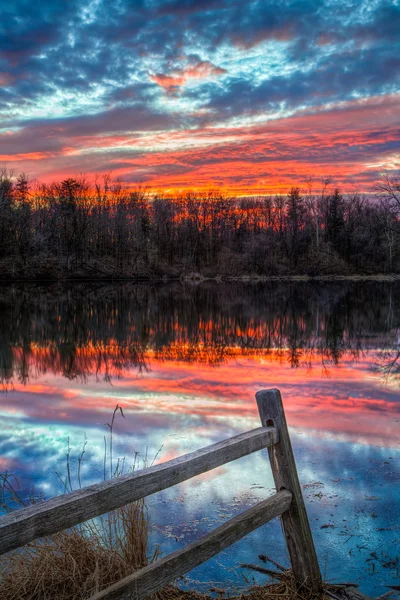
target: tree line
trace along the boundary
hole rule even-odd
[[[191,192],[172,198],[138,189],[133,192],[107,175],[91,184],[85,177],[70,178],[51,184],[32,184],[23,173],[16,177],[4,169],[0,174],[0,265],[3,278],[16,278],[121,277],[142,278],[178,277],[196,273],[206,276],[258,276],[399,273],[400,269],[400,180],[384,174],[379,181],[374,194],[343,193],[327,178],[317,183],[310,180],[304,190],[293,186],[287,193],[270,196],[231,198],[217,191],[202,193]]]

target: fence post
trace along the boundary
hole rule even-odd
[[[268,448],[271,465],[277,491],[284,489],[291,491],[293,497],[290,509],[281,515],[281,519],[288,550],[293,574],[299,587],[304,586],[315,591],[320,591],[322,584],[322,580],[307,514],[301,490],[280,392],[278,389],[257,391],[256,398],[262,425],[277,427],[279,434],[279,442]]]

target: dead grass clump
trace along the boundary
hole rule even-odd
[[[268,556],[259,556],[263,561],[272,563],[277,570],[250,564],[242,564],[242,568],[248,569],[260,572],[266,575],[272,580],[269,584],[262,586],[254,586],[249,590],[238,596],[237,600],[322,600],[328,597],[323,590],[316,592],[315,587],[309,586],[306,582],[299,586],[292,573],[291,569],[287,569]]]
[[[149,557],[148,552],[149,523],[145,501],[141,500],[124,506],[107,514],[45,538],[36,540],[0,558],[0,600],[85,600],[156,559],[158,555],[158,549]],[[31,497],[28,502],[23,499],[15,487],[16,478],[10,473],[0,474],[0,509],[7,512],[41,501],[42,497]],[[105,437],[104,468],[104,480],[118,477],[124,474],[125,462],[118,460],[113,463],[113,430],[117,413],[124,417],[122,410],[117,404],[108,427],[109,431],[108,442]],[[66,493],[74,491],[74,487],[70,458],[71,450],[68,439],[66,470],[65,478],[57,475]],[[82,488],[81,477],[81,468],[86,450],[87,442],[86,437],[79,457],[76,477],[78,487]],[[135,454],[135,463],[130,470],[134,470],[138,467]],[[144,464],[139,466],[146,466],[147,457],[145,457]]]
[[[331,597],[324,592],[317,594],[308,590],[306,586],[296,590],[296,583],[289,569],[283,573],[279,573],[279,581],[267,584],[263,586],[255,586],[241,593],[233,594],[228,595],[229,600],[331,600]],[[183,591],[172,587],[165,590],[160,594],[165,594],[165,600],[215,600],[215,595],[212,596],[191,591]],[[220,599],[228,597],[223,590],[216,590]]]
[[[0,564],[0,587],[2,600],[84,600],[148,564],[155,556],[147,559],[148,525],[146,510],[143,502],[137,502],[109,514],[106,518],[95,520],[51,536],[43,540],[38,540],[28,544],[19,551],[15,551],[5,556]]]
[[[316,594],[307,590],[307,588],[296,590],[295,582],[292,576],[289,573],[286,577],[282,578],[279,582],[267,584],[268,585],[253,588],[247,593],[242,594],[237,600],[322,600],[328,597],[323,594]]]

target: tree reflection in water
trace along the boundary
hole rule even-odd
[[[328,284],[275,282],[261,285],[221,284],[203,284],[199,287],[178,284],[159,286],[125,284],[101,285],[76,284],[65,287],[58,285],[31,285],[4,287],[0,290],[0,376],[3,387],[9,388],[15,380],[25,383],[30,379],[49,372],[71,379],[84,380],[94,374],[107,380],[133,369],[140,371],[148,369],[152,360],[193,362],[217,366],[232,358],[244,356],[260,356],[288,363],[293,367],[320,367],[325,371],[340,364],[344,355],[357,359],[366,351],[374,351],[375,368],[391,383],[398,381],[400,373],[400,354],[399,339],[400,311],[398,303],[400,285],[396,283],[342,283]]]

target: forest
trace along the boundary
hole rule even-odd
[[[50,184],[31,183],[24,173],[16,176],[4,169],[0,175],[0,271],[2,280],[23,279],[62,279],[87,278],[155,280],[160,278],[203,277],[258,277],[304,275],[308,276],[393,274],[400,273],[400,180],[384,174],[380,177],[372,194],[342,193],[328,177],[316,183],[310,179],[304,189],[294,185],[287,193],[255,197],[230,197],[218,191],[202,193],[189,192],[172,197],[139,188],[133,191],[107,175],[91,183],[83,175]]]

